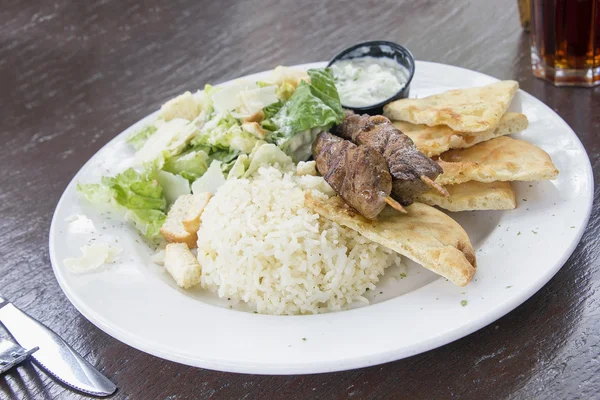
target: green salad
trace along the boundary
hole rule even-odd
[[[165,103],[152,123],[127,138],[127,142],[135,152],[135,168],[130,168],[112,177],[103,177],[99,183],[79,184],[77,190],[93,203],[106,204],[123,212],[125,219],[132,222],[146,238],[155,238],[165,220],[168,208],[180,195],[207,191],[213,193],[224,180],[249,176],[262,163],[275,163],[289,156],[294,162],[305,161],[311,156],[311,146],[317,134],[341,122],[344,115],[331,72],[327,69],[311,69],[306,72],[278,66],[266,81],[237,80],[224,87],[205,86],[204,90],[193,94],[187,92]]]

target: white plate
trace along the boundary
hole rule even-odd
[[[178,289],[162,269],[148,261],[151,252],[130,227],[117,221],[108,221],[76,194],[76,182],[94,182],[103,174],[121,172],[132,153],[123,139],[145,124],[142,120],[115,138],[103,148],[78,172],[61,197],[54,215],[50,232],[50,256],[57,279],[68,298],[83,315],[101,329],[122,342],[156,356],[193,366],[226,371],[265,374],[317,373],[362,367],[408,357],[446,344],[478,330],[514,309],[547,283],[572,254],[584,231],[591,211],[593,187],[592,170],[584,148],[571,128],[545,104],[520,90],[510,107],[526,114],[530,122],[528,130],[514,136],[535,143],[549,153],[560,171],[559,179],[552,181],[515,184],[519,207],[512,211],[469,212],[449,214],[466,228],[476,250],[478,269],[474,281],[464,288],[458,287],[416,265],[409,266],[408,277],[398,281],[385,279],[372,294],[372,305],[336,313],[288,317],[261,315],[231,310],[225,301],[218,301],[215,295],[196,290],[189,292]],[[495,78],[461,68],[418,61],[410,95],[420,97],[452,88],[478,86],[496,82]],[[79,248],[93,237],[100,241],[118,241],[124,250],[120,261],[89,274],[75,275],[64,269],[63,259],[80,255]],[[90,234],[84,225],[65,221],[73,214],[85,214],[95,223],[96,231]],[[300,67],[323,67],[323,62]],[[251,76],[258,79],[263,73]]]

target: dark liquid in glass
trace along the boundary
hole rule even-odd
[[[539,76],[536,72],[536,60],[546,69],[544,78],[554,78],[553,74],[560,75],[562,70],[581,70],[581,73],[565,71],[564,79],[576,84],[583,74],[587,75],[588,80],[600,82],[600,0],[532,0],[531,16],[532,52],[534,66],[534,73]]]

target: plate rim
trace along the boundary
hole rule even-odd
[[[357,357],[350,356],[346,359],[323,362],[317,365],[310,363],[294,363],[287,366],[278,365],[273,367],[255,362],[226,363],[218,360],[210,360],[170,353],[141,342],[132,334],[108,323],[98,314],[81,302],[63,278],[60,264],[55,251],[56,231],[58,210],[66,199],[68,191],[76,184],[80,174],[94,159],[99,152],[128,131],[134,129],[156,116],[157,110],[144,117],[113,137],[92,155],[79,169],[66,186],[54,210],[49,231],[49,250],[52,269],[61,289],[71,304],[89,321],[101,330],[119,341],[146,353],[172,361],[196,367],[228,372],[275,375],[305,374],[333,372],[376,365],[404,358],[438,348],[462,338],[492,323],[515,309],[535,294],[555,276],[573,254],[587,228],[593,207],[594,191],[593,169],[588,153],[575,132],[559,115],[542,101],[520,88],[519,91],[530,97],[561,121],[569,130],[575,144],[587,157],[585,176],[590,189],[587,193],[587,208],[584,220],[574,236],[577,239],[572,241],[562,255],[542,278],[535,281],[534,290],[521,292],[497,309],[479,316],[472,322],[458,326],[446,333],[412,345],[412,350],[408,351],[401,347],[373,353],[367,356]],[[416,61],[417,65],[425,63],[447,68],[454,68],[497,81],[498,79],[483,73],[452,65],[426,61]],[[291,66],[297,68],[320,67],[326,65],[325,61]],[[246,75],[219,84],[226,84],[240,78],[248,78],[269,72],[269,70]],[[295,318],[293,317],[274,317],[278,318]]]

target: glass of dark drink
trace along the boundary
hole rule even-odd
[[[600,0],[531,0],[531,22],[530,20],[532,67],[534,75],[547,80],[558,86],[585,86],[589,87],[600,85]]]

